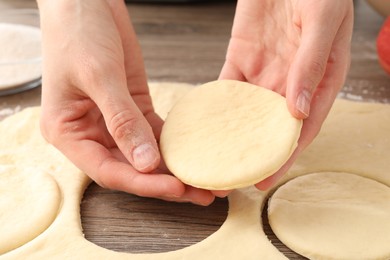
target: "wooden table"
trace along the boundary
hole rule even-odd
[[[155,4],[132,4],[128,5],[143,51],[148,76],[151,81],[170,81],[196,83],[202,83],[216,79],[223,64],[234,13],[235,3],[231,1],[212,1],[208,3],[194,4],[171,4],[167,5]],[[152,199],[141,198],[120,192],[105,190],[92,183],[87,190],[81,205],[82,224],[87,239],[99,245],[116,251],[135,252],[161,252],[175,250],[195,243],[205,238],[217,230],[226,218],[228,205],[227,199],[217,199],[210,207],[202,207],[189,204],[170,203]],[[379,66],[377,60],[375,40],[383,19],[368,7],[364,0],[355,1],[355,22],[352,49],[352,65],[340,97],[356,100],[390,103],[390,77]],[[40,104],[40,88],[22,93],[0,98],[0,111],[8,110],[17,110],[24,107]],[[7,8],[24,8],[37,7],[34,0],[0,0],[0,11]],[[275,237],[266,223],[265,229],[272,241],[291,259],[303,259],[285,248]],[[1,113],[0,119],[7,114]]]

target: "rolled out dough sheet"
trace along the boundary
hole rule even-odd
[[[40,107],[27,109],[0,122],[0,164],[6,167],[29,169],[30,174],[43,173],[56,182],[60,196],[57,200],[60,204],[54,220],[46,227],[38,220],[32,225],[41,227],[39,234],[27,242],[14,249],[0,255],[0,259],[132,259],[277,259],[287,258],[273,246],[264,233],[261,221],[261,213],[264,202],[271,192],[261,192],[252,187],[236,190],[229,195],[229,210],[227,219],[217,232],[197,244],[172,252],[152,254],[132,254],[112,251],[98,246],[86,240],[83,235],[80,218],[80,202],[84,191],[91,180],[76,168],[54,148],[45,142],[40,134],[38,122]],[[388,161],[390,157],[390,105],[355,103],[342,100],[337,100],[318,137],[296,162],[288,173],[277,185],[280,185],[295,177],[316,172],[344,172],[361,176],[375,180],[390,187],[390,167]],[[163,85],[166,92],[175,94],[180,85],[171,83]],[[13,189],[21,194],[28,194],[29,190],[13,187]],[[152,95],[159,92],[157,84],[151,84]],[[0,173],[0,182],[6,182],[10,180]],[[13,171],[17,176],[22,176],[26,171]],[[47,205],[37,204],[35,206],[44,210]],[[0,215],[1,225],[8,225],[3,220]],[[385,258],[390,259],[390,249]],[[153,97],[154,102],[158,102],[158,97]],[[0,208],[0,212],[11,209]],[[37,193],[38,197],[45,194]],[[178,97],[172,98],[172,103]],[[51,194],[57,193],[51,190]]]

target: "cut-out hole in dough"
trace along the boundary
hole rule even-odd
[[[152,253],[172,251],[186,247],[201,241],[219,229],[226,219],[228,208],[228,204],[227,199],[218,199],[211,205],[207,207],[198,206],[187,203],[183,203],[167,202],[155,199],[147,199],[128,194],[121,192],[112,191],[103,189],[93,183],[88,188],[85,193],[81,205],[81,217],[83,229],[86,239],[94,243],[99,246],[116,251],[135,253]],[[198,214],[202,210],[205,214]]]
[[[279,187],[270,199],[268,210],[269,222],[274,232],[282,242],[295,251],[311,259],[389,259],[390,255],[390,187],[373,180],[349,173],[337,172],[319,172],[298,177]]]

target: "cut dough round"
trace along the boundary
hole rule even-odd
[[[294,118],[288,111],[285,98],[270,90],[243,82],[228,80],[211,82],[195,88],[177,103],[170,112],[163,127],[160,141],[161,151],[167,166],[175,176],[185,183],[197,187],[214,190],[226,190],[248,186],[256,183],[275,173],[287,160],[295,149],[299,138],[302,121]]]
[[[14,87],[40,78],[42,69],[41,68],[41,32],[39,28],[31,26],[4,23],[0,23],[0,90]]]
[[[0,165],[0,224],[0,255],[16,248],[32,240],[48,228],[57,216],[61,201],[60,191],[54,179],[49,175],[37,169]]]
[[[352,174],[337,172],[320,172],[298,177],[290,181],[278,189],[271,198],[268,209],[269,221],[273,231],[282,242],[296,252],[311,259],[389,259],[390,255],[390,187],[373,180]]]

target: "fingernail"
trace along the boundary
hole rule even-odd
[[[143,171],[141,170],[146,170],[151,167],[155,165],[155,164],[158,159],[159,155],[152,145],[151,145],[147,143],[139,146],[133,151],[133,157],[134,167],[138,170]]]
[[[306,117],[309,116],[311,99],[311,94],[308,90],[304,89],[299,95],[296,104],[297,110],[306,116]]]

